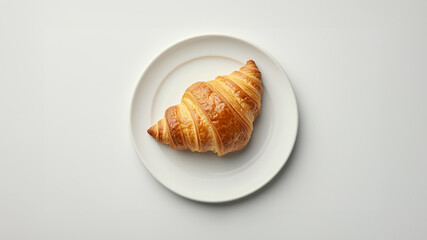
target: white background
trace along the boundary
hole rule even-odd
[[[427,238],[427,166],[426,155],[427,133],[427,1],[419,1],[170,1],[0,1],[0,239],[423,239]],[[271,184],[253,196],[233,203],[217,205],[202,204],[184,199],[168,191],[153,178],[140,162],[132,146],[128,131],[129,107],[132,91],[144,68],[161,51],[181,38],[204,33],[225,33],[251,41],[267,50],[283,65],[295,89],[300,111],[300,130],[295,149],[288,163]]]

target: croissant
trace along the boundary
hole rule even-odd
[[[263,92],[261,80],[261,74],[253,60],[249,60],[239,71],[235,71],[229,75],[216,77],[215,80],[204,82],[197,82],[193,84],[185,91],[180,104],[170,107],[165,112],[165,116],[146,131],[159,142],[170,145],[172,149],[188,150],[202,152],[212,151],[219,156],[244,148],[249,141],[253,130],[253,122],[259,114],[261,110],[261,100]]]

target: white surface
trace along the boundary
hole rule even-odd
[[[287,160],[295,143],[298,126],[298,111],[295,97],[291,84],[281,66],[267,53],[247,41],[230,36],[209,34],[185,39],[171,46],[157,57],[148,65],[136,87],[132,101],[130,121],[132,138],[135,148],[143,163],[153,176],[169,189],[182,196],[197,201],[215,203],[231,201],[244,197],[258,190],[273,178],[279,171]],[[169,146],[156,142],[147,132],[148,128],[164,117],[164,113],[167,108],[180,103],[182,96],[187,88],[195,82],[212,80],[219,75],[227,75],[239,69],[250,59],[254,60],[263,74],[262,80],[263,84],[262,111],[254,123],[254,129],[250,142],[243,150],[228,154],[219,158],[215,153],[193,153],[189,151],[172,150]]]
[[[196,1],[177,1],[173,3],[133,1],[3,1],[0,5],[0,101],[1,116],[0,147],[0,239],[295,239],[425,239],[427,235],[427,188],[426,184],[427,100],[427,56],[427,1],[278,1],[274,2],[218,1],[207,3]],[[137,157],[131,143],[128,128],[129,103],[133,88],[146,64],[160,51],[172,43],[187,36],[207,32],[221,32],[236,35],[262,46],[282,64],[294,86],[300,112],[300,128],[295,150],[283,170],[273,182],[251,198],[225,205],[209,205],[196,203],[174,195],[150,176]]]

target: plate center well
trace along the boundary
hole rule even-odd
[[[193,153],[189,150],[183,151],[170,149],[170,147],[162,144],[158,145],[165,157],[163,160],[172,162],[175,166],[188,174],[199,177],[208,178],[217,178],[236,174],[248,167],[257,160],[268,142],[272,127],[272,113],[269,107],[270,97],[264,88],[263,104],[262,111],[254,123],[254,130],[249,144],[242,150],[219,157],[215,154],[211,152],[205,153]],[[227,75],[243,66],[244,63],[230,58],[215,56],[203,56],[205,57],[194,58],[179,65],[169,72],[160,84],[157,90],[153,100],[151,115],[152,123],[163,117],[165,110],[169,107],[180,103],[181,98],[186,89],[192,84],[198,81],[205,81],[212,80],[219,75]],[[269,118],[262,116],[270,116]]]

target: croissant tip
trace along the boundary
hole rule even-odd
[[[257,69],[258,71],[258,67],[255,62],[256,61],[250,60],[249,60],[245,63],[247,64],[243,67],[253,68],[251,69]]]
[[[155,126],[154,124],[153,126],[148,129],[147,132],[148,134],[154,138],[156,138],[156,131],[154,130]]]

